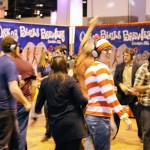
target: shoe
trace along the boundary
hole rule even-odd
[[[140,139],[140,143],[143,143],[143,139],[141,137]]]
[[[51,137],[44,136],[41,141],[41,142],[45,142],[49,140],[48,139]]]

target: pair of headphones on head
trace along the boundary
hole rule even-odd
[[[22,53],[22,49],[18,43],[16,41],[15,43],[10,45],[10,49],[12,52],[16,51],[16,48],[19,47],[19,53]]]
[[[131,59],[133,60],[135,54],[131,54]]]
[[[67,55],[67,49],[62,49],[62,52],[60,52],[64,55]]]
[[[61,52],[63,55],[68,55],[67,50],[68,52],[67,48],[63,48],[62,47]]]
[[[62,44],[61,46],[60,44],[60,52],[64,55],[68,55],[68,50],[66,46]]]
[[[92,56],[95,58],[99,57],[99,56],[101,52],[100,53],[96,47],[96,42],[94,42],[94,49],[92,51]]]
[[[75,66],[76,60],[75,62],[75,57],[71,56],[68,56],[67,59],[68,68],[73,68]]]
[[[18,45],[16,41],[15,43],[14,43],[10,45],[10,49],[11,51],[15,51]]]
[[[45,59],[46,60],[48,60],[49,56],[48,52],[46,52]]]

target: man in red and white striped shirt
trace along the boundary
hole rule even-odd
[[[90,132],[92,133],[94,142],[95,150],[110,150],[110,118],[112,114],[113,109],[118,115],[125,123],[127,125],[127,129],[131,129],[132,125],[130,119],[128,118],[128,114],[125,113],[116,96],[114,90],[114,83],[113,78],[109,69],[107,65],[110,61],[110,57],[112,46],[108,40],[104,39],[99,39],[94,44],[94,48],[92,52],[95,61],[92,63],[86,71],[84,76],[89,98],[88,104],[85,113],[85,118],[89,128]]]

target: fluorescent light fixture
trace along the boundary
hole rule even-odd
[[[41,4],[36,4],[36,7],[43,7],[45,5]]]

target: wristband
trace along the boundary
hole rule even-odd
[[[122,120],[124,121],[130,118],[127,117],[129,116],[125,116]]]
[[[27,99],[27,103],[26,101],[23,105],[26,107],[27,105],[31,104]]]
[[[127,113],[126,112],[123,116],[123,118],[121,118],[123,121],[128,119],[129,117]]]

